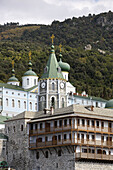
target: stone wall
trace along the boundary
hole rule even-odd
[[[106,163],[102,162],[104,163],[94,162],[81,162],[77,161],[76,163],[75,161],[75,170],[113,170],[113,164],[111,163]]]
[[[53,148],[34,151],[30,151],[30,155],[31,159],[29,163],[29,170],[39,170],[37,169],[44,170],[73,170],[75,165],[74,163],[75,163],[73,159],[74,157],[74,153],[72,153],[72,151],[68,148],[67,150],[66,147],[62,147],[61,150],[62,150],[61,155],[62,156],[58,156],[58,150],[61,148],[57,147],[55,148],[53,150]],[[39,152],[39,159],[36,158],[36,153]],[[48,154],[48,158],[44,157],[46,156],[45,154],[47,150]]]

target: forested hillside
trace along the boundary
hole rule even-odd
[[[63,47],[62,49],[63,61],[69,63],[71,67],[69,78],[70,82],[75,86],[76,86],[79,93],[86,90],[89,95],[93,95],[102,97],[108,99],[113,97],[113,35],[113,14],[110,10],[108,13],[104,13],[97,15],[90,15],[86,17],[85,16],[77,18],[67,19],[62,22],[57,21],[53,21],[51,25],[33,25],[31,24],[22,26],[17,23],[8,23],[0,26],[0,80],[5,83],[11,74],[11,60],[14,59],[15,61],[15,67],[16,75],[20,81],[23,74],[28,68],[28,53],[31,49],[32,57],[33,69],[40,77],[42,73],[49,56],[51,44],[51,35],[54,34],[55,36],[54,42],[55,46],[56,54],[59,61],[59,44],[61,43]]]

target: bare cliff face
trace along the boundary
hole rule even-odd
[[[97,25],[99,25],[103,27],[107,27],[107,29],[110,29],[113,24],[113,12],[110,11],[107,13],[100,14],[96,16],[96,21]]]

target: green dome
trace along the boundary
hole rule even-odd
[[[31,70],[29,70],[23,74],[25,75],[23,76],[37,76],[35,72]]]
[[[109,108],[113,109],[113,99],[110,100],[106,103],[105,108]]]
[[[70,68],[70,65],[68,63],[62,62],[62,60],[60,58],[59,65],[60,66],[62,71],[64,71],[69,72]]]
[[[8,82],[13,81],[17,82],[19,80],[14,76],[13,76],[9,78],[8,81]]]

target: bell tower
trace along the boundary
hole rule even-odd
[[[38,107],[39,111],[44,110],[42,109],[47,108],[49,109],[52,105],[56,110],[56,108],[60,108],[65,107],[67,106],[67,102],[66,87],[66,81],[63,77],[60,66],[59,65],[56,57],[53,42],[54,36],[53,34],[51,38],[52,40],[51,53],[48,60],[46,67],[44,68],[44,72],[39,82],[39,92],[38,101],[39,105]]]

